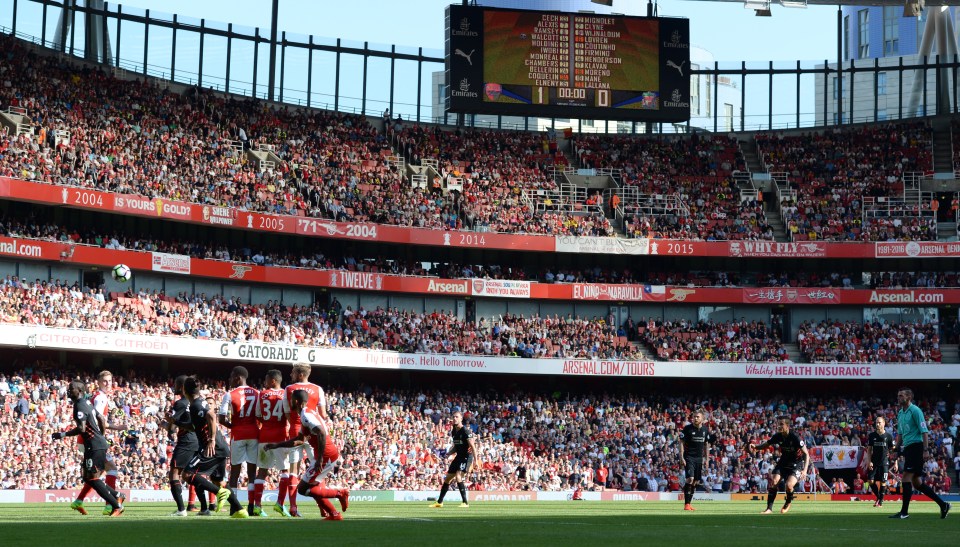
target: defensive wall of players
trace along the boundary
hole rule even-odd
[[[871,363],[839,364],[738,362],[650,361],[554,359],[525,359],[468,355],[412,354],[372,350],[240,342],[157,336],[9,324],[0,326],[0,345],[33,349],[37,348],[59,350],[176,357],[231,361],[272,362],[279,364],[304,363],[316,366],[396,370],[469,372],[478,373],[588,376],[761,379],[899,380],[948,380],[960,377],[960,364],[881,364]]]

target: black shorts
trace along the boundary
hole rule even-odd
[[[703,467],[704,463],[703,458],[685,457],[685,476],[688,480],[692,478],[695,482],[701,482],[702,480]]]
[[[196,445],[192,446],[188,445],[185,446],[178,443],[174,449],[172,457],[172,467],[179,469],[186,469],[197,453],[198,449]]]
[[[451,463],[448,469],[448,474],[451,474],[461,472],[467,472],[472,466],[474,458],[471,454],[466,457],[456,457]]]
[[[916,476],[924,476],[923,466],[924,462],[923,453],[924,451],[922,443],[915,443],[902,447],[901,452],[904,461],[903,468],[903,473],[912,473]]]
[[[106,450],[84,450],[82,466],[85,475],[97,475],[105,469],[106,461]]]
[[[874,464],[873,470],[869,474],[869,481],[880,481],[885,483],[888,478],[888,467],[885,465],[877,466],[879,465]]]
[[[187,472],[208,476],[210,480],[215,482],[222,481],[226,475],[226,458],[215,456],[211,458],[207,458],[200,452],[196,452],[185,468]]]
[[[793,466],[778,466],[771,471],[771,475],[775,476],[778,475],[784,480],[785,480],[791,476],[796,477],[799,481],[801,474],[801,470]]]

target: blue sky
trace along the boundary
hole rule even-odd
[[[773,6],[773,17],[756,17],[739,3],[674,0],[660,0],[659,15],[690,18],[692,41],[712,53],[718,61],[784,61],[833,59],[836,55],[836,7],[813,6],[803,10]],[[280,0],[280,29],[299,34],[348,39],[352,41],[422,47],[443,50],[443,13],[450,0]],[[121,4],[193,17],[263,28],[270,28],[270,0],[127,0]],[[644,0],[618,0],[617,4],[632,3],[645,6]]]

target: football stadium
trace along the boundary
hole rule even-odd
[[[478,0],[395,4],[365,0],[354,6],[282,0],[209,4],[141,1],[129,6],[94,0],[2,0],[0,15],[0,544],[145,545],[302,542],[322,538],[349,544],[666,544],[954,544],[960,536],[960,63],[955,1],[865,0],[854,6],[823,0]],[[301,35],[294,19],[314,19],[344,36]],[[781,30],[784,47],[763,33],[792,24],[801,37]],[[806,40],[820,44],[799,54],[790,49]],[[421,45],[381,45],[413,36]]]

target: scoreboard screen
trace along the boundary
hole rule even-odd
[[[452,112],[567,118],[678,122],[689,120],[690,115],[689,21],[685,19],[619,16],[487,8],[473,6],[451,5],[446,10],[446,107]]]

